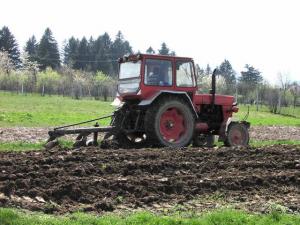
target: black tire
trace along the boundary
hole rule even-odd
[[[193,147],[213,147],[214,145],[214,139],[215,141],[214,135],[210,134],[200,134],[195,137],[194,136],[193,143]]]
[[[182,147],[186,146],[190,144],[193,137],[194,131],[194,117],[189,105],[182,99],[175,97],[166,97],[164,98],[158,99],[156,103],[152,104],[147,111],[145,117],[145,127],[147,139],[150,141],[148,142],[158,146],[174,147],[176,148],[178,147]],[[167,139],[161,131],[161,121],[162,115],[167,115],[163,113],[165,113],[171,110],[175,110],[180,117],[180,121],[182,119],[183,123],[177,122],[170,122],[171,124],[165,129],[169,129],[168,132],[172,133],[172,129],[175,129],[179,126],[183,126],[183,130],[179,135],[179,139],[175,140]],[[176,132],[181,132],[177,129]]]
[[[244,124],[240,123],[233,123],[229,125],[226,138],[224,142],[225,146],[247,146],[249,143],[249,133],[247,128]]]

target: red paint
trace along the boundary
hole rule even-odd
[[[197,94],[198,89],[197,84],[193,87],[176,87],[176,60],[191,62],[194,76],[196,80],[194,63],[192,58],[184,57],[167,56],[157,55],[140,54],[137,56],[132,56],[133,59],[139,59],[142,61],[140,75],[141,73],[140,90],[136,93],[120,95],[119,97],[121,101],[132,99],[136,99],[143,100],[149,99],[154,96],[161,91],[176,91],[188,93],[192,101],[194,108],[196,112],[200,112],[203,105],[210,105],[212,102],[212,94]],[[168,60],[172,62],[172,75],[173,81],[172,86],[152,86],[144,84],[145,70],[145,63],[146,59],[155,59]],[[215,94],[215,105],[219,105],[222,107],[223,119],[222,123],[226,123],[228,118],[232,117],[232,113],[238,111],[237,107],[233,106],[234,100],[233,96]],[[166,130],[162,126],[162,130],[167,134],[165,135],[169,137]],[[199,125],[201,129],[205,130],[204,125]],[[174,136],[175,138],[179,135],[177,131],[176,137]],[[166,117],[170,116],[167,113]],[[182,128],[177,128],[180,130]]]
[[[161,116],[160,121],[160,132],[165,140],[169,142],[175,142],[179,140],[185,133],[187,129],[185,125],[185,123],[184,118],[179,109],[175,108],[170,108],[164,112]]]

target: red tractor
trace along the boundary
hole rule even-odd
[[[248,145],[249,139],[248,129],[250,125],[247,121],[236,122],[231,120],[232,114],[238,112],[238,108],[233,96],[220,95],[216,94],[216,76],[217,70],[214,70],[212,77],[212,87],[209,94],[198,94],[194,63],[191,58],[170,56],[139,54],[124,57],[119,59],[119,72],[118,93],[116,98],[112,104],[119,108],[113,113],[110,126],[106,127],[100,127],[96,126],[91,128],[65,129],[77,124],[56,128],[52,131],[49,131],[49,142],[53,142],[58,137],[68,134],[79,134],[77,140],[77,145],[82,145],[97,144],[97,136],[98,132],[107,132],[103,139],[107,139],[111,136],[116,140],[121,147],[136,147],[157,146],[180,147],[191,145],[196,146],[212,146],[215,134],[219,136],[219,141],[223,141],[225,145],[230,146],[240,145],[243,146]],[[87,136],[93,133],[94,139],[87,142]]]

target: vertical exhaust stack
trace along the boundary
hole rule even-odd
[[[210,94],[212,94],[212,100],[211,105],[213,109],[215,102],[216,84],[216,75],[218,71],[217,68],[215,68],[212,75],[212,85],[211,87]]]

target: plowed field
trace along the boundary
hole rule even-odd
[[[272,202],[280,204],[292,211],[300,211],[300,146],[278,145],[260,148],[216,148],[160,149],[104,150],[93,147],[68,150],[57,147],[49,151],[35,151],[19,153],[0,153],[0,206],[5,207],[11,206],[53,213],[59,213],[70,212],[78,210],[99,212],[138,208],[148,208],[155,209],[168,208],[179,204],[194,208],[204,209],[217,207],[218,201],[227,204],[242,205],[252,211],[262,211],[265,204]]]

